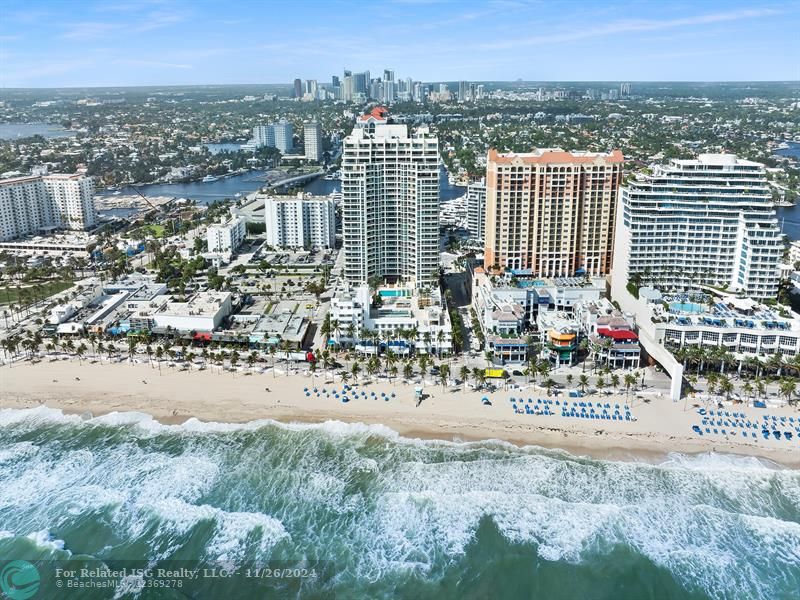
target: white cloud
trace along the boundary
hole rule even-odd
[[[119,24],[104,22],[80,22],[68,25],[66,30],[62,33],[61,37],[65,39],[74,40],[86,40],[101,37],[119,29]]]
[[[776,10],[768,8],[764,9],[749,9],[662,20],[622,20],[583,29],[572,29],[557,33],[548,34],[481,44],[480,47],[486,49],[511,49],[523,46],[530,46],[575,41],[583,39],[628,33],[654,31],[755,18],[771,16],[781,14]]]

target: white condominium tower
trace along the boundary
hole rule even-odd
[[[54,174],[52,175],[19,177],[0,181],[0,241],[11,240],[25,235],[38,234],[60,229],[81,230],[93,228],[98,221],[93,201],[94,187],[91,177],[67,174]]]
[[[235,217],[227,221],[224,220],[220,223],[210,225],[207,230],[207,237],[208,251],[211,253],[235,253],[246,237],[246,224],[244,219],[239,217]]]
[[[484,238],[485,222],[486,200],[486,189],[485,178],[480,181],[470,184],[467,189],[467,227],[471,239],[478,241],[483,242]]]
[[[285,119],[283,119],[273,125],[275,146],[282,154],[287,154],[293,150],[293,126]]]
[[[485,249],[484,267],[493,270],[522,270],[541,277],[603,276],[611,271],[615,215],[619,185],[621,181],[623,156],[618,150],[608,153],[576,151],[568,152],[557,149],[538,149],[534,152],[501,154],[493,149],[488,152],[486,191]]]
[[[317,197],[301,193],[296,196],[266,196],[265,201],[266,241],[269,246],[283,248],[333,248],[335,244],[335,204],[333,199],[326,197]]]
[[[406,125],[374,124],[374,128],[356,127],[344,141],[342,169],[343,219],[343,245],[345,256],[345,278],[356,285],[367,282],[371,278],[398,280],[420,287],[434,285],[438,278],[438,256],[439,170],[438,139],[424,126],[410,134]]]
[[[682,289],[704,283],[741,292],[755,298],[775,298],[778,290],[778,267],[783,251],[783,243],[763,165],[728,154],[702,154],[695,160],[672,160],[668,165],[656,166],[653,174],[641,175],[622,188],[615,253],[614,285],[625,285],[634,275],[643,284],[665,289]]]
[[[310,161],[319,162],[322,157],[322,133],[320,124],[317,122],[304,123],[304,140],[305,158]]]
[[[267,125],[258,125],[253,128],[253,140],[257,148],[268,147],[275,147],[275,133],[273,125],[269,124]]]

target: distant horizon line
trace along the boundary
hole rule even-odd
[[[452,79],[442,79],[429,81],[415,80],[423,84],[452,83],[463,81],[472,83],[511,84],[594,84],[617,83],[646,84],[745,84],[749,83],[758,84],[800,84],[800,79],[774,80],[743,79],[739,80],[643,80],[621,79],[591,80],[524,80],[520,79],[510,80]],[[255,87],[260,86],[293,87],[294,81],[274,83],[228,83],[150,84],[86,85],[9,87],[0,86],[0,93],[7,91],[40,90],[116,89],[169,88],[214,87]],[[317,79],[317,82],[326,81]]]

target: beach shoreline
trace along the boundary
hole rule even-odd
[[[242,424],[269,420],[285,424],[315,424],[336,421],[352,424],[381,425],[405,438],[462,442],[486,442],[497,440],[519,446],[534,446],[602,459],[658,463],[667,460],[669,453],[694,454],[711,452],[760,458],[787,468],[800,468],[799,440],[741,440],[696,436],[690,426],[700,420],[695,410],[662,397],[630,406],[636,422],[597,421],[557,416],[536,416],[513,413],[508,397],[545,398],[545,393],[536,389],[500,391],[490,394],[493,406],[482,406],[481,399],[487,392],[430,384],[424,387],[429,396],[418,408],[414,399],[414,385],[385,379],[359,382],[354,388],[369,394],[344,403],[331,397],[306,396],[304,388],[342,388],[342,382],[331,374],[319,373],[313,378],[304,374],[241,373],[181,370],[163,365],[160,369],[140,363],[95,363],[60,360],[52,362],[46,360],[36,364],[20,362],[0,368],[0,409],[23,409],[43,406],[69,414],[98,417],[112,413],[144,413],[163,425],[180,425],[193,418],[205,423]],[[622,394],[603,398],[603,402],[622,403],[633,399]],[[770,409],[770,414],[796,415],[792,408]]]

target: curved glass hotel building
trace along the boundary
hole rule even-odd
[[[663,290],[687,289],[703,283],[756,298],[773,298],[777,295],[779,278],[778,268],[783,252],[782,237],[763,165],[726,154],[701,154],[696,160],[673,160],[667,165],[657,166],[652,174],[641,175],[621,188],[621,202],[616,233],[614,277],[625,283],[637,274],[641,285],[650,285]]]

